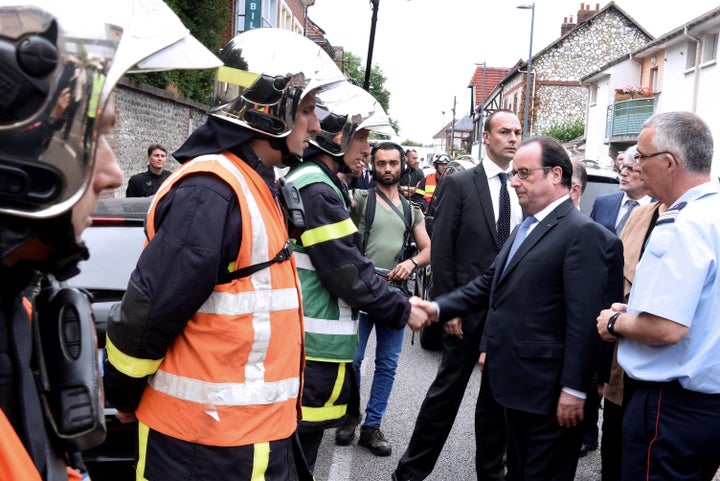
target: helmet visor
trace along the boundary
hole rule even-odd
[[[7,0],[0,0],[0,111],[0,213],[29,218],[50,218],[66,212],[76,204],[91,182],[100,118],[110,94],[120,77],[129,70],[165,70],[171,68],[204,68],[218,66],[221,62],[192,38],[175,14],[160,0],[130,0],[121,2],[96,0],[32,0],[33,6],[7,5]],[[186,48],[184,55],[177,55],[179,45]]]

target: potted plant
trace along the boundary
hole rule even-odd
[[[625,85],[625,86],[614,89],[615,95],[615,101],[627,100],[635,98],[648,97],[652,97],[654,93],[651,87],[647,87],[630,85]]]

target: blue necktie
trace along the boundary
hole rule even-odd
[[[615,228],[616,233],[619,237],[632,212],[639,204],[636,200],[628,199],[624,205],[628,208],[618,223]]]
[[[510,214],[511,208],[510,199],[507,186],[508,175],[504,172],[502,172],[497,175],[501,183],[499,198],[499,215],[496,227],[497,231],[498,244],[501,249],[510,234]]]
[[[506,262],[504,269],[505,269],[516,252],[526,237],[528,233],[529,229],[537,220],[534,216],[528,216],[523,222],[520,226],[509,253]]]

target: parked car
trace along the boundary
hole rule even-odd
[[[583,213],[590,215],[595,198],[601,194],[617,192],[619,188],[619,178],[617,173],[612,170],[600,167],[598,163],[591,161],[583,161],[588,174],[588,180],[586,189],[580,200],[580,208]]]
[[[588,175],[588,180],[585,192],[581,197],[580,208],[583,213],[590,215],[595,198],[601,194],[617,192],[619,185],[618,175],[614,171],[600,167],[597,163],[590,161],[584,161]],[[422,329],[420,335],[420,345],[426,350],[442,350],[442,327],[438,324],[433,324]],[[430,265],[417,273],[416,288],[416,295],[426,299],[432,299],[432,270]],[[431,207],[442,195],[442,178],[472,167],[476,164],[465,160],[457,160],[449,163],[438,185]],[[432,218],[435,214],[435,209],[428,208],[428,214],[432,216],[429,220],[430,232],[432,228]]]
[[[145,217],[152,198],[120,198],[116,199],[102,199],[92,217],[94,222],[83,234],[83,238],[90,251],[90,259],[80,264],[80,274],[68,280],[68,285],[84,289],[90,292],[97,330],[100,362],[105,358],[105,335],[109,310],[112,305],[121,301],[145,240],[144,225]],[[106,403],[105,414],[107,429],[106,439],[101,445],[82,453],[93,480],[102,481],[134,479],[134,462],[136,457],[137,433],[136,424],[121,424],[115,416],[116,410]]]

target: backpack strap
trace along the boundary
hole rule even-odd
[[[368,193],[365,207],[365,226],[362,239],[361,252],[364,257],[366,254],[366,248],[374,219],[376,204],[376,189],[372,187],[367,190]]]

